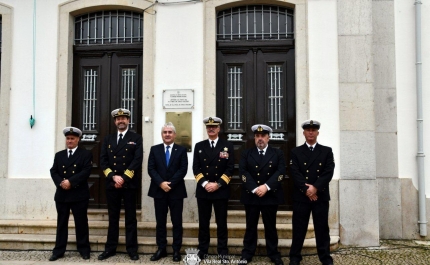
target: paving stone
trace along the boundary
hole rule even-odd
[[[403,265],[407,264],[420,265],[426,265],[430,264],[430,249],[429,242],[425,241],[403,240],[382,240],[379,247],[372,247],[368,248],[362,247],[352,247],[340,245],[338,249],[332,253],[334,264],[341,265]],[[140,254],[140,259],[137,261],[131,261],[126,253],[119,253],[115,256],[101,262],[96,259],[100,252],[92,252],[91,257],[89,261],[84,261],[76,251],[67,251],[64,257],[54,262],[48,261],[52,251],[8,251],[0,250],[0,265],[42,265],[55,264],[70,265],[74,264],[91,265],[112,264],[119,265],[142,264],[146,265],[153,264],[184,264],[184,262],[173,262],[171,255],[156,262],[149,261],[151,254]],[[314,254],[305,254],[301,263],[305,265],[321,265],[315,252]],[[272,264],[268,258],[264,256],[256,256],[250,264],[260,265],[265,265]],[[288,257],[282,257],[285,264],[289,263]],[[239,259],[239,256],[231,256],[231,259]],[[215,254],[208,259],[216,259]],[[201,265],[210,263],[199,262]]]

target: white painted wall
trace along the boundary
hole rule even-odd
[[[340,145],[339,112],[338,48],[337,31],[337,0],[309,0],[308,7],[308,38],[309,42],[308,46],[309,54],[309,94],[310,118],[320,121],[322,125],[320,131],[318,142],[324,145],[332,147],[336,161],[340,161]],[[340,163],[336,163],[334,178],[336,179],[340,178]],[[302,134],[298,134],[297,137],[300,144],[304,143],[304,138]]]
[[[37,28],[36,37],[35,92],[36,110],[36,125],[30,130],[29,119],[33,114],[33,66],[32,62],[33,52],[33,0],[6,0],[2,2],[13,7],[12,26],[12,58],[10,103],[9,142],[9,178],[50,178],[49,170],[52,165],[54,153],[56,82],[57,26],[58,0],[46,1],[37,1],[36,9],[37,13],[36,24]]]
[[[154,112],[156,117],[154,117],[154,144],[162,143],[161,128],[166,121],[165,116],[165,112],[192,112],[192,149],[197,142],[202,141],[203,129],[203,81],[204,58],[203,51],[203,28],[204,24],[203,7],[203,3],[183,3],[185,4],[167,5],[157,5],[155,37],[156,35],[155,50],[155,63]],[[162,104],[162,97],[163,91],[168,89],[194,89],[194,109],[172,109],[164,110]],[[193,179],[192,166],[193,153],[188,153],[189,168],[188,173],[186,178]]]
[[[396,69],[398,120],[398,140],[399,176],[402,178],[412,178],[415,187],[418,187],[416,153],[417,155],[417,111],[416,78],[415,19],[415,8],[414,1],[395,1],[395,25],[396,57]],[[430,75],[429,76],[430,68],[430,34],[430,3],[427,1],[422,1],[422,48],[423,98],[424,138],[424,152],[427,156],[424,160],[425,165],[426,187],[426,191],[427,197],[430,197],[430,164],[429,160],[430,146],[430,107]]]

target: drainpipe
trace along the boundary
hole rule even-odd
[[[421,44],[421,7],[422,3],[420,0],[416,0],[414,4],[415,4],[416,16],[416,67],[417,111],[418,144],[417,162],[418,164],[418,180],[419,202],[419,218],[420,236],[427,236],[427,232],[426,225],[427,227],[426,214],[426,202],[425,185],[424,164],[423,137],[423,121],[422,98],[422,79]]]

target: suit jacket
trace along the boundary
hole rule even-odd
[[[286,175],[286,165],[284,155],[282,151],[268,146],[265,154],[262,160],[260,160],[260,156],[256,147],[248,149],[242,152],[239,168],[240,175],[242,182],[241,202],[244,204],[269,205],[283,204],[285,202],[282,187],[282,182]],[[270,189],[262,198],[251,192],[261,184],[267,184]]]
[[[115,175],[120,175],[124,180],[123,188],[136,189],[140,186],[140,174],[135,174],[141,172],[143,157],[143,153],[142,136],[128,130],[126,134],[123,137],[122,141],[117,146],[117,132],[106,136],[103,141],[100,158],[101,167],[106,177],[106,189],[115,189],[115,183],[112,178]]]
[[[223,139],[219,138],[213,151],[208,140],[201,141],[196,144],[194,149],[193,170],[197,183],[196,188],[196,198],[217,199],[228,199],[230,196],[230,189],[228,185],[233,174],[234,166],[234,161],[233,144]],[[202,187],[202,183],[206,181],[213,182],[217,182],[221,184],[221,188],[214,192],[209,193]],[[222,152],[227,148],[228,158],[220,158],[220,152]]]
[[[165,198],[168,196],[173,199],[182,199],[187,197],[184,179],[186,175],[188,167],[188,161],[186,148],[176,144],[172,145],[169,163],[170,164],[166,165],[165,152],[164,144],[160,144],[151,147],[151,148],[148,160],[148,173],[151,178],[151,183],[148,192],[148,196],[155,198]],[[171,182],[170,186],[171,190],[167,193],[160,188],[160,184],[165,181]]]
[[[54,162],[52,168],[50,169],[51,177],[57,189],[54,198],[55,201],[60,202],[72,202],[84,200],[88,200],[90,196],[87,179],[89,178],[92,166],[92,153],[85,149],[78,147],[70,159],[68,156],[67,149],[60,151],[55,154]],[[65,190],[59,186],[64,179],[68,179],[71,184],[71,189]]]
[[[335,166],[333,153],[331,148],[321,145],[317,143],[313,151],[310,151],[306,143],[291,150],[291,159],[290,163],[291,167],[291,172],[294,183],[293,192],[293,200],[304,202],[311,202],[309,198],[305,195],[308,188],[305,184],[311,184],[317,188],[317,194],[318,200],[330,201],[329,184],[332,178]]]

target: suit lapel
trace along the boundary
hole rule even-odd
[[[167,165],[167,167],[171,164],[171,160],[172,161],[175,159],[177,151],[177,145],[175,144],[174,143],[171,149],[170,157],[169,161],[169,165]]]
[[[255,160],[256,164],[260,165],[260,158],[259,154],[258,149],[257,147],[253,147],[251,150],[251,157]]]
[[[268,148],[267,147],[264,157],[263,155],[263,159],[260,164],[260,168],[264,167],[269,161],[271,159],[275,152],[274,153],[273,147],[272,149],[269,145]]]
[[[168,165],[166,165],[165,152],[164,144],[163,143],[159,145],[158,147],[159,157],[160,155],[162,162],[163,160],[163,164],[167,169]]]
[[[209,140],[206,140],[206,143],[204,145],[204,151],[208,157],[208,161],[207,162],[208,164],[212,162],[213,159],[217,157],[217,153],[216,151],[218,147],[219,149],[219,139],[217,143],[213,151],[209,142]]]
[[[64,165],[68,165],[69,161],[68,163],[68,149],[64,149],[66,150],[63,150],[59,157],[59,160],[60,158],[62,164]]]
[[[81,150],[78,147],[70,158],[68,156],[68,149],[65,150],[65,166],[68,167],[73,164],[74,164],[74,163],[77,159],[79,156],[79,154]]]
[[[259,166],[260,169],[264,167],[267,164],[274,154],[274,149],[269,146],[268,146],[264,155],[262,159],[261,160],[260,155],[257,147],[253,148],[251,155],[256,162]]]
[[[128,130],[127,132],[123,137],[122,141],[117,146],[117,138],[116,140],[117,134],[116,135],[114,142],[114,153],[116,153],[120,150],[126,146],[129,141],[130,137],[131,139],[131,135]]]
[[[309,168],[315,160],[319,155],[321,153],[321,149],[319,148],[317,143],[313,151],[310,151],[309,147],[306,144],[302,145],[302,151],[307,158],[308,156],[308,160],[306,164],[306,168]]]

